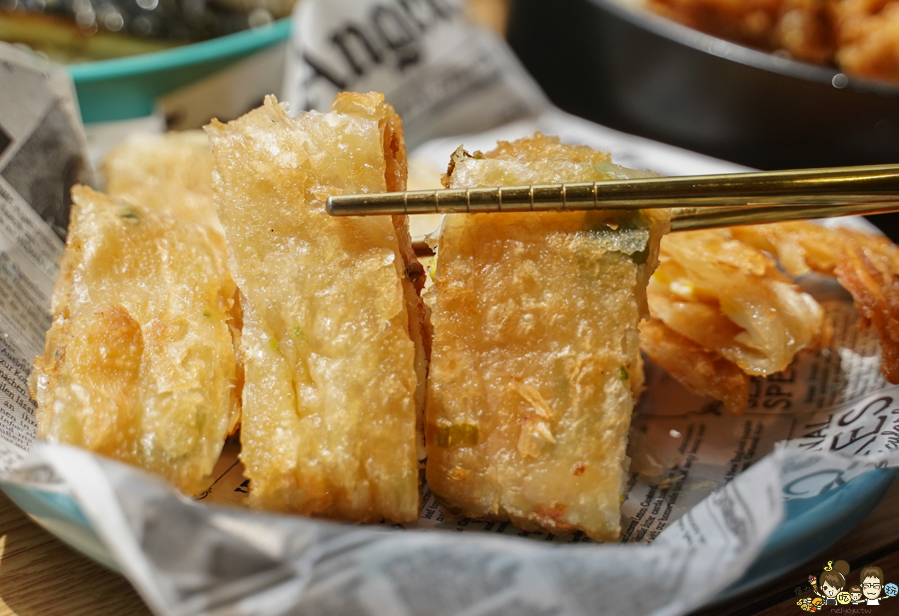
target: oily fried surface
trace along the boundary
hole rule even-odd
[[[240,416],[236,387],[237,371],[231,331],[235,288],[224,264],[215,231],[134,205],[116,201],[85,187],[75,187],[67,247],[53,295],[54,322],[47,336],[44,356],[36,358],[30,386],[39,408],[39,435],[51,441],[73,444],[162,474],[187,494],[197,490],[202,478],[212,471],[226,436],[233,430]]]
[[[415,396],[415,405],[418,410],[418,425],[423,426],[427,369],[431,340],[430,323],[425,313],[425,308],[420,296],[424,286],[426,275],[413,249],[409,229],[409,218],[405,216],[392,216],[391,220],[395,230],[400,254],[404,265],[403,291],[409,318],[409,334],[416,347],[415,368],[418,383]],[[336,97],[332,104],[331,112],[376,119],[380,130],[385,170],[385,190],[389,192],[403,191],[407,189],[408,163],[401,119],[392,106],[385,103],[380,95],[346,92]],[[418,458],[424,459],[423,434],[419,428]]]
[[[734,414],[741,414],[745,411],[748,400],[749,384],[749,376],[735,364],[669,328],[659,320],[654,318],[640,323],[640,334],[641,348],[654,362],[663,368],[689,390],[702,395],[707,395],[723,402],[726,408]]]
[[[879,334],[882,355],[881,372],[888,382],[899,383],[899,284],[896,247],[892,245],[887,246],[863,245],[859,243],[854,243],[844,250],[843,257],[835,269],[836,278],[852,295],[864,326],[873,325]]]
[[[662,241],[661,263],[649,286],[649,302],[653,317],[685,339],[680,340],[661,329],[653,337],[643,336],[644,351],[691,390],[721,399],[733,411],[737,400],[713,380],[699,380],[660,343],[682,345],[685,356],[692,352],[690,342],[711,355],[733,362],[748,374],[766,375],[784,369],[798,352],[820,346],[830,334],[819,305],[774,268],[774,262],[760,250],[772,254],[790,275],[799,276],[812,271],[834,276],[851,294],[865,327],[873,324],[878,333],[882,351],[881,372],[888,381],[899,383],[899,249],[886,238],[847,229],[831,229],[804,221],[774,224],[733,227],[729,229],[671,234]]]
[[[443,225],[432,301],[434,334],[426,424],[428,486],[452,511],[480,518],[509,519],[524,529],[569,532],[578,529],[601,541],[618,538],[625,447],[635,389],[643,382],[637,327],[641,314],[641,297],[655,257],[655,245],[664,222],[641,216],[613,219],[602,213],[449,215]],[[474,158],[457,151],[447,181],[451,188],[595,180],[605,177],[596,167],[608,163],[608,154],[570,147],[538,134],[535,138],[500,144],[496,151]]]
[[[763,225],[750,225],[733,227],[730,231],[734,238],[746,244],[773,254],[790,275],[799,276],[813,271],[832,276],[839,259],[846,239],[856,237],[855,233],[848,230],[842,231],[835,231],[816,224],[804,222],[788,222]]]
[[[829,0],[742,0],[738,2],[730,2],[726,0],[648,0],[648,8],[698,30],[745,45],[769,51],[782,50],[789,52],[795,58],[817,63],[832,63],[836,43],[834,30],[830,14],[831,9]]]
[[[212,188],[212,160],[208,138],[202,131],[169,132],[162,135],[143,133],[133,134],[111,150],[102,163],[102,171],[105,178],[105,192],[111,196],[160,212],[169,213],[186,220],[205,224],[223,233],[216,213]]]
[[[329,216],[324,208],[327,195],[404,189],[405,157],[400,121],[379,94],[339,96],[330,114],[308,113],[291,120],[271,96],[262,107],[227,125],[215,121],[207,127],[213,147],[216,199],[244,309],[243,345],[246,359],[240,455],[251,483],[250,504],[255,507],[356,521],[417,520],[419,507],[416,404],[424,385],[424,359],[418,306],[404,257],[406,238],[389,217],[338,218]]]
[[[799,351],[818,347],[825,333],[824,312],[818,303],[778,270],[775,261],[760,250],[735,238],[729,229],[675,233],[665,237],[662,242],[659,266],[647,290],[651,314],[674,331],[735,364],[749,375],[766,375],[785,370]]]
[[[886,238],[846,229],[830,229],[804,222],[795,222],[734,228],[734,234],[743,241],[773,253],[794,273],[803,273],[809,270],[834,276],[851,294],[864,326],[873,325],[878,332],[882,351],[881,373],[890,383],[899,383],[899,249]]]
[[[870,78],[899,81],[899,3],[895,0],[743,0],[736,2],[729,0],[648,0],[647,5],[651,10],[698,30],[745,45],[790,56],[796,59],[821,64],[834,65],[851,74]]]
[[[836,53],[836,61],[838,66],[851,73],[866,77],[899,81],[899,3],[894,0],[843,0],[832,4],[837,26],[838,47]]]

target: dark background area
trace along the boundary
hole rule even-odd
[[[604,0],[516,0],[511,4],[506,34],[510,44],[550,98],[560,108],[606,126],[762,170],[789,169],[899,163],[899,86],[848,77],[831,68],[796,62],[728,43],[651,15],[628,11]],[[899,213],[869,218],[894,241],[899,241]]]

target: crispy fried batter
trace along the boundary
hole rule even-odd
[[[665,237],[662,242],[660,264],[648,288],[651,313],[671,329],[732,362],[750,375],[768,375],[784,370],[798,352],[819,346],[825,333],[824,313],[819,304],[778,270],[774,261],[759,250],[734,238],[730,230],[714,230],[676,233]]]
[[[640,324],[640,334],[641,348],[657,364],[663,368],[689,390],[700,395],[707,395],[723,402],[726,408],[734,414],[743,414],[747,405],[749,389],[749,376],[734,363],[707,349],[670,329],[658,319],[653,318]]]
[[[647,0],[648,7],[658,13],[698,30],[742,44],[769,51],[782,50],[789,52],[795,58],[811,62],[822,63],[832,62],[836,46],[836,42],[831,17],[831,1],[826,0]]]
[[[39,407],[39,435],[48,440],[78,445],[161,474],[187,493],[197,491],[204,476],[212,472],[226,436],[233,430],[239,418],[236,363],[231,328],[236,289],[225,266],[217,234],[206,226],[193,224],[134,205],[117,202],[86,187],[75,187],[67,247],[53,295],[54,322],[48,333],[44,356],[38,357],[28,385]]]
[[[773,261],[758,251],[763,250],[775,255],[785,270],[795,277],[812,271],[834,276],[852,295],[864,327],[873,324],[880,338],[882,350],[881,372],[889,382],[899,382],[899,250],[888,239],[847,229],[832,229],[806,222],[784,223],[735,227],[726,230],[680,233],[666,237],[662,243],[661,264],[649,286],[649,301],[653,316],[706,351],[732,361],[748,373],[763,375],[785,369],[797,352],[818,347],[827,341],[829,331],[820,307],[774,269]],[[725,400],[710,381],[707,387],[676,366],[669,371],[691,390]],[[659,345],[651,346],[644,335],[644,351],[661,365],[672,360]],[[684,343],[683,353],[692,352]],[[662,337],[673,345],[677,340]]]
[[[643,380],[637,324],[643,312],[645,283],[655,263],[658,238],[667,221],[640,215],[630,218],[595,212],[558,214],[450,215],[445,219],[440,241],[433,299],[434,346],[430,371],[426,429],[428,454],[427,475],[430,488],[453,511],[480,518],[509,519],[525,530],[582,531],[601,541],[618,538],[625,448],[634,395]],[[534,138],[501,144],[495,151],[474,158],[457,151],[448,181],[452,188],[607,179],[608,154],[581,147],[570,147],[538,134]]]
[[[763,225],[750,225],[734,227],[730,230],[733,237],[749,245],[774,255],[787,272],[794,276],[804,275],[812,271],[832,276],[839,259],[844,241],[842,235],[820,225],[803,222],[789,222]],[[851,237],[853,234],[847,230],[844,237]]]
[[[732,413],[743,413],[748,395],[748,375],[769,375],[787,368],[797,353],[817,348],[827,341],[829,331],[821,306],[778,270],[774,261],[762,251],[767,237],[759,235],[756,247],[743,241],[734,229],[676,233],[665,237],[661,242],[660,265],[649,284],[647,293],[652,321],[641,326],[641,343],[643,351],[691,391],[721,400]],[[808,269],[795,249],[785,249],[785,258],[794,267]]]
[[[838,280],[851,294],[862,319],[863,327],[873,324],[879,335],[882,356],[881,372],[886,380],[894,384],[899,383],[899,277],[896,256],[897,251],[894,245],[879,247],[856,243],[845,248],[843,255],[834,272]]]
[[[208,138],[201,130],[181,132],[170,132],[163,135],[140,133],[132,135],[110,151],[103,161],[102,170],[105,177],[105,192],[111,196],[160,212],[169,213],[186,220],[205,224],[223,233],[215,208],[212,186],[212,160]]]
[[[806,221],[734,228],[733,233],[743,241],[775,254],[793,274],[804,273],[810,269],[819,273],[836,276],[837,280],[850,292],[861,316],[863,327],[873,324],[879,335],[882,352],[881,372],[890,383],[899,383],[899,249],[886,238],[846,229],[829,229]]]
[[[899,1],[890,0],[647,0],[647,7],[660,14],[698,30],[742,44],[768,51],[775,51],[803,61],[834,65],[851,74],[871,78],[899,81]]]
[[[392,216],[391,220],[397,235],[398,247],[405,269],[403,283],[403,291],[409,318],[409,334],[416,347],[415,368],[419,383],[415,395],[415,405],[418,410],[418,425],[423,426],[426,388],[427,365],[429,360],[432,335],[424,304],[420,296],[425,284],[426,274],[414,251],[409,230],[409,218],[405,216]],[[384,153],[386,192],[405,191],[408,173],[408,163],[401,119],[391,105],[385,103],[382,96],[350,92],[346,92],[336,97],[332,104],[331,112],[376,118],[382,137],[382,149]],[[423,432],[419,429],[419,458],[424,459]]]
[[[894,0],[843,0],[832,3],[837,30],[838,49],[836,55],[837,65],[848,72],[865,77],[899,81],[899,3]]]
[[[419,493],[417,412],[426,382],[421,317],[423,313],[412,282],[421,272],[404,259],[412,256],[404,220],[384,217],[333,218],[326,213],[325,200],[328,195],[405,189],[406,162],[400,120],[379,94],[345,94],[338,97],[330,114],[308,113],[291,120],[273,97],[267,98],[264,106],[227,125],[214,121],[207,128],[213,147],[217,209],[226,232],[245,311],[243,337],[246,359],[241,458],[251,481],[250,506],[355,521],[418,519]]]

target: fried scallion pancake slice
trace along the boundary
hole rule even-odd
[[[130,136],[110,151],[104,159],[102,169],[105,180],[105,192],[114,198],[121,199],[156,211],[169,213],[186,220],[205,224],[223,233],[215,208],[212,186],[212,158],[208,138],[202,130],[161,134],[137,133]]]
[[[67,246],[53,296],[53,324],[47,336],[44,356],[37,357],[29,385],[39,408],[39,435],[47,440],[75,445],[161,474],[186,493],[196,493],[204,476],[211,473],[227,436],[239,421],[239,394],[236,387],[237,367],[232,338],[232,313],[236,292],[217,243],[221,239],[209,228],[131,204],[116,201],[85,187],[75,187]]]
[[[189,223],[203,224],[216,233],[208,238],[212,247],[219,252],[220,260],[227,265],[227,248],[222,227],[215,208],[212,185],[212,156],[208,136],[201,130],[178,132],[173,131],[163,134],[141,133],[132,134],[111,150],[101,163],[105,182],[105,193],[114,199],[122,200],[160,213],[169,214]],[[242,313],[236,295],[230,324],[237,341],[242,325]],[[243,370],[239,344],[236,344],[237,360],[237,385],[239,390],[243,381]]]
[[[252,507],[353,521],[415,521],[419,512],[419,442],[418,419],[425,386],[425,363],[421,319],[424,314],[413,284],[422,274],[412,252],[403,218],[377,217],[336,218],[326,214],[325,199],[332,194],[395,191],[405,188],[406,162],[400,119],[379,94],[342,94],[329,114],[307,112],[292,120],[272,96],[261,107],[228,124],[213,121],[207,128],[213,148],[215,196],[244,310],[243,345],[246,357],[240,454],[251,482],[250,503]]]
[[[649,284],[648,295],[651,314],[673,331],[731,362],[749,375],[769,375],[786,369],[799,351],[818,347],[827,335],[823,309],[810,295],[802,291],[778,269],[774,260],[760,250],[736,239],[729,229],[718,230],[683,232],[668,235],[662,241],[659,266]]]
[[[830,229],[805,221],[733,228],[734,236],[747,243],[775,254],[787,270],[796,275],[811,271],[834,276],[850,292],[861,318],[862,327],[873,325],[878,333],[882,354],[881,372],[886,380],[892,383],[899,383],[899,248],[886,238],[848,229]]]
[[[645,285],[657,261],[658,242],[668,220],[641,214],[577,213],[447,215],[440,237],[436,275],[431,297],[434,334],[426,419],[427,477],[430,488],[453,512],[479,518],[508,519],[523,529],[562,533],[581,530],[596,540],[614,541],[620,533],[620,500],[626,463],[625,450],[635,392],[643,383],[637,323],[645,313]],[[450,188],[608,180],[609,158],[607,153],[559,144],[558,140],[538,134],[531,138],[500,144],[494,152],[472,156],[457,151],[446,183]]]

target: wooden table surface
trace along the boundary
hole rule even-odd
[[[91,615],[116,616],[121,615],[142,616],[151,613],[126,579],[73,550],[29,519],[4,493],[0,492],[0,616],[74,616]]]
[[[73,550],[31,521],[0,491],[0,616],[71,616],[92,615],[115,616],[140,616],[151,613],[126,579]],[[823,562],[829,559],[847,560],[852,568],[851,579],[861,567],[874,563],[883,569],[886,582],[899,583],[899,531],[897,521],[899,510],[899,483],[897,483],[869,516],[852,532],[823,554],[815,556],[792,571],[748,596],[694,612],[693,616],[784,616],[804,613],[796,604],[795,588],[805,586],[808,576],[820,573]],[[899,607],[888,604],[873,609],[885,615],[899,613]]]

